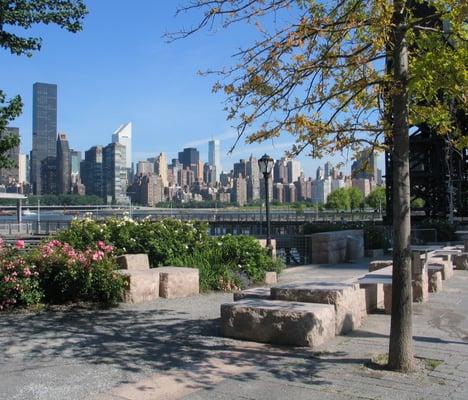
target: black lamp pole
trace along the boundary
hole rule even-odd
[[[269,176],[270,174],[265,172],[264,174],[265,190],[265,197],[266,219],[266,225],[267,227],[266,244],[269,249],[271,246],[271,234],[270,219],[269,198]]]

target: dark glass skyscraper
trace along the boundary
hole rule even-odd
[[[197,165],[199,162],[200,157],[199,156],[199,151],[195,148],[184,148],[184,150],[183,151],[178,153],[178,159],[181,164],[183,164],[183,168],[190,167],[193,165]]]
[[[47,185],[41,185],[41,162],[48,158],[56,156],[57,120],[57,85],[53,84],[39,83],[33,84],[33,138],[31,158],[31,170],[30,177],[33,188],[34,194],[41,194],[42,188]],[[50,158],[46,164],[50,164]]]

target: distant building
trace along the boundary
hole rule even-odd
[[[102,146],[94,146],[85,152],[84,160],[80,164],[80,173],[81,181],[85,187],[87,195],[93,195],[104,198],[104,189],[103,166],[103,150]]]
[[[367,149],[360,152],[356,155],[356,159],[353,163],[351,169],[351,174],[353,179],[363,179],[374,180],[376,183],[378,179],[377,162],[377,154],[370,149]]]
[[[317,180],[314,181],[312,191],[312,199],[313,203],[318,204],[326,204],[328,196],[331,192],[331,180],[332,179],[328,178],[327,179]]]
[[[107,203],[118,204],[126,204],[128,201],[127,194],[127,178],[126,147],[119,143],[112,143],[103,148],[103,176],[104,190],[103,197]]]
[[[212,187],[216,185],[217,180],[217,176],[216,167],[215,166],[208,163],[205,163],[203,169],[203,181],[208,185]]]
[[[319,166],[316,171],[316,180],[320,180],[324,179],[324,170]]]
[[[219,182],[219,176],[222,170],[220,154],[220,141],[218,140],[211,140],[208,144],[209,148],[208,153],[208,164],[214,166],[216,170],[216,182]]]
[[[295,203],[297,200],[296,192],[296,188],[294,184],[290,183],[291,184],[284,185],[284,201],[287,203]]]
[[[276,160],[273,170],[273,182],[276,183],[287,183],[288,181],[288,171],[287,160],[284,158],[279,159],[281,160]]]
[[[40,172],[41,178],[41,188],[39,192],[43,194],[58,194],[58,182],[57,165],[57,161],[56,157],[52,156],[46,158],[41,161],[41,168]]]
[[[362,192],[365,197],[369,195],[372,189],[372,182],[374,181],[366,178],[355,178],[353,179],[352,180],[352,187],[356,187],[357,188]]]
[[[184,148],[183,151],[178,153],[178,158],[179,162],[183,165],[184,169],[193,165],[197,165],[200,159],[199,155],[199,151],[195,148]]]
[[[42,162],[47,159],[47,162],[43,165],[51,165],[51,157],[55,158],[56,152],[57,124],[57,85],[44,83],[34,83],[33,88],[33,135],[31,157],[30,164],[31,168],[30,177],[34,194],[40,194],[43,187],[47,188],[51,185],[41,183]]]
[[[136,171],[137,176],[142,175],[154,174],[154,168],[155,164],[149,161],[139,161],[137,164],[137,173]]]
[[[168,186],[168,162],[165,154],[161,152],[156,158],[155,162],[155,166],[154,170],[156,175],[157,175],[161,178],[163,186],[166,187]]]
[[[247,177],[247,202],[253,202],[260,199],[260,173],[257,159],[251,155],[247,163],[246,169]]]
[[[82,158],[82,154],[81,151],[70,150],[70,155],[71,177],[71,183],[72,187],[76,182],[80,181],[81,184],[80,175],[80,166]]]
[[[296,182],[299,178],[301,171],[300,161],[293,159],[287,161],[287,183],[292,183]]]
[[[240,161],[236,163],[234,163],[233,168],[233,176],[236,177],[240,176],[245,179],[247,176],[247,161],[244,159],[240,159]]]
[[[128,170],[132,170],[132,122],[127,123],[122,125],[113,133],[112,138],[112,143],[118,143],[125,146],[125,157],[126,161],[125,165]]]
[[[331,162],[326,162],[324,168],[324,177],[325,179],[332,176],[333,168]]]
[[[71,192],[71,169],[70,150],[68,140],[66,134],[62,133],[57,135],[56,150],[57,172],[57,194],[67,194]]]
[[[282,183],[274,183],[273,186],[273,199],[279,203],[284,203],[285,201],[285,197],[284,186],[286,186]]]
[[[234,177],[233,186],[231,200],[233,203],[237,203],[240,206],[244,206],[247,202],[247,183],[245,178],[240,174],[235,178]]]
[[[311,201],[312,197],[312,182],[310,178],[306,180],[303,174],[299,177],[299,179],[295,182],[296,190],[296,196],[298,201]]]

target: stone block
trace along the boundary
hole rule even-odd
[[[347,255],[347,248],[348,238],[350,238],[357,243],[363,243],[363,230],[344,230],[340,231],[316,233],[309,236],[311,252],[310,255],[312,263],[325,264],[345,262]],[[359,246],[359,252],[362,250]]]
[[[360,284],[360,289],[365,291],[365,296],[366,312],[369,313],[375,312],[375,311],[384,309],[384,299],[383,284],[374,283],[372,284]]]
[[[365,293],[362,292],[358,284],[327,282],[314,281],[310,282],[299,282],[276,286],[271,288],[271,297],[275,300],[305,302],[327,304],[333,304],[336,314],[336,333],[337,335],[346,333],[360,326],[364,315],[363,310],[365,308],[362,302],[365,301]]]
[[[271,244],[271,255],[274,260],[276,260],[277,256],[276,243],[276,239],[272,239],[270,240]],[[257,239],[261,246],[265,248],[267,248],[267,243],[266,239]]]
[[[159,291],[160,296],[164,298],[176,298],[187,297],[199,294],[199,272],[197,268],[174,267],[161,267],[157,269],[160,275],[159,284],[160,282]]]
[[[256,299],[245,299],[240,301],[221,305],[221,329],[223,336],[239,339],[275,344],[314,347],[321,345],[334,337],[335,329],[335,313],[333,305],[277,301]]]
[[[443,268],[441,269],[442,275],[442,280],[446,280],[450,279],[453,275],[453,267],[451,262],[449,261],[443,260],[439,258],[429,258],[427,264],[429,267],[432,266],[438,266]]]
[[[442,290],[442,272],[440,271],[433,270],[429,270],[429,280],[428,289],[430,293],[438,292]]]
[[[234,296],[234,301],[237,301],[248,298],[269,300],[271,297],[270,288],[268,287],[260,287],[256,288],[252,288],[244,290],[237,292],[234,293],[233,298]]]
[[[267,285],[272,285],[277,284],[277,273],[275,272],[266,272],[265,275],[264,283]]]
[[[455,256],[454,259],[454,263],[457,270],[468,270],[468,252],[464,252],[460,254]]]
[[[124,276],[127,282],[127,288],[124,294],[124,302],[131,303],[140,303],[156,299],[159,295],[159,273],[156,268],[144,271],[132,270],[118,270],[117,272]]]
[[[390,284],[385,284],[383,285],[384,303],[384,309],[385,313],[391,315],[392,307],[392,285]]]
[[[421,264],[421,269],[419,273],[413,271],[412,282],[413,302],[424,302],[428,301],[429,297],[429,293],[428,274],[427,266]]]
[[[149,270],[150,266],[148,256],[147,254],[125,254],[117,257],[117,262],[119,265],[120,269],[127,270],[137,271],[138,270]]]
[[[394,263],[393,262],[392,260],[375,260],[370,262],[368,268],[369,272],[370,272],[376,271],[390,266]]]

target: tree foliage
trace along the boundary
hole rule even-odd
[[[41,49],[42,37],[27,36],[20,34],[38,24],[54,24],[70,32],[77,32],[81,30],[83,18],[88,13],[83,0],[0,0],[0,47],[10,51],[13,55],[21,55],[32,56],[33,52]],[[22,102],[20,96],[15,96],[7,101],[5,93],[0,90],[0,133],[4,131],[8,124],[22,113]],[[19,145],[20,139],[15,135],[8,135],[0,139],[0,168],[11,167],[13,162],[4,155],[8,150]]]
[[[350,209],[350,199],[349,190],[346,188],[339,188],[328,195],[327,199],[326,208],[330,209],[339,210],[343,210],[345,211]]]
[[[396,88],[392,74],[387,73],[385,60],[392,37],[392,2],[385,0],[332,0],[327,2],[310,0],[266,0],[262,1],[242,0],[194,0],[177,12],[201,12],[199,24],[169,36],[173,39],[188,36],[203,28],[215,30],[218,25],[227,28],[236,23],[247,22],[258,27],[258,39],[235,54],[238,63],[218,70],[211,70],[206,72],[221,74],[221,79],[214,87],[214,91],[224,91],[227,97],[228,118],[238,122],[239,139],[245,135],[248,142],[261,141],[289,132],[297,139],[291,153],[298,154],[306,149],[313,156],[369,145],[373,148],[384,148],[383,138],[391,132],[385,117],[385,103]],[[409,95],[410,123],[424,123],[432,126],[459,146],[467,145],[468,141],[454,121],[453,105],[467,110],[466,84],[468,79],[466,67],[468,32],[464,23],[467,3],[461,0],[429,0],[429,16],[414,15],[409,11],[406,40],[411,51],[410,60]],[[434,19],[444,20],[444,26],[450,27],[448,31],[440,25],[430,26]]]
[[[375,209],[380,209],[381,207],[384,208],[386,203],[386,191],[384,187],[378,187],[372,191],[366,198],[366,203],[371,207]]]

